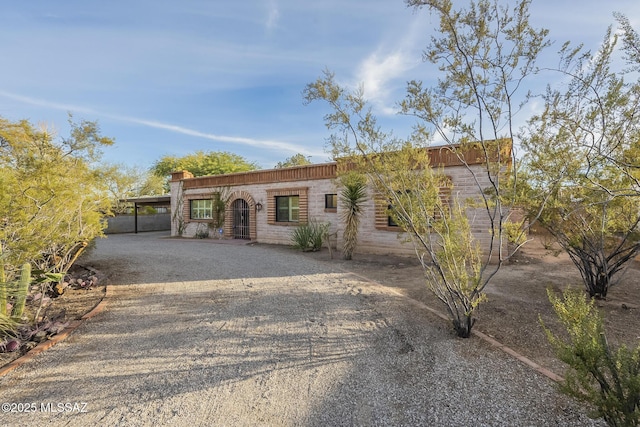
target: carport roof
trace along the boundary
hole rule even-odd
[[[147,196],[131,198],[122,199],[121,201],[139,204],[170,204],[171,197],[168,193],[167,195],[155,196]]]

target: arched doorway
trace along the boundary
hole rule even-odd
[[[250,239],[250,217],[249,204],[243,199],[237,199],[232,203],[233,226],[233,239]]]

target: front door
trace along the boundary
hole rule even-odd
[[[250,239],[250,230],[249,205],[244,199],[238,199],[233,202],[232,209],[233,207],[233,237],[236,239]]]

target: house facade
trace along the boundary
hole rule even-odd
[[[261,243],[291,245],[291,232],[295,227],[311,220],[330,224],[331,243],[341,248],[342,242],[341,205],[339,201],[340,191],[336,163],[326,163],[279,169],[263,170],[214,176],[194,177],[187,171],[177,171],[172,174],[171,187],[172,236],[197,237],[218,237],[230,239],[245,239]],[[406,240],[403,231],[391,222],[384,207],[370,189],[361,218],[356,252],[377,253],[414,254],[412,244],[402,243]],[[429,151],[432,165],[442,167],[452,185],[451,196],[464,200],[481,196],[477,181],[483,187],[490,185],[479,152],[470,151],[465,160],[469,168],[476,169],[476,178],[468,169],[450,150],[433,148]],[[469,213],[474,234],[484,249],[488,248],[490,224],[486,211],[480,209]]]

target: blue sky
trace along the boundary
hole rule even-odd
[[[311,156],[314,162],[328,161],[324,143],[328,133],[321,118],[327,111],[323,104],[303,105],[301,94],[306,84],[315,80],[326,67],[335,72],[339,83],[354,86],[361,83],[383,125],[400,133],[407,132],[412,122],[393,113],[395,103],[402,98],[407,80],[432,78],[420,55],[437,20],[425,10],[418,12],[407,8],[402,0],[247,0],[240,2],[217,0],[113,0],[108,1],[64,0],[4,1],[0,9],[0,115],[11,120],[27,119],[36,124],[43,123],[65,136],[68,111],[77,119],[98,120],[104,135],[116,138],[115,146],[104,149],[104,161],[146,167],[165,154],[181,156],[196,151],[231,151],[268,168],[298,152]],[[612,11],[623,12],[640,30],[640,0],[534,0],[531,9],[533,25],[550,29],[550,37],[559,45],[567,39],[596,49],[608,25],[614,22]]]

